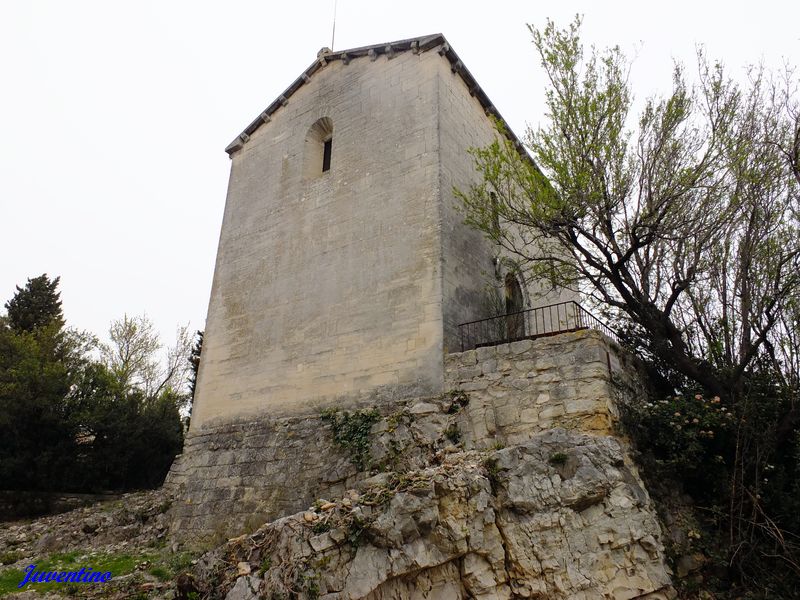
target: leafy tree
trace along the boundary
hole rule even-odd
[[[57,288],[59,277],[51,280],[45,275],[29,280],[24,288],[18,287],[15,295],[6,305],[10,314],[0,318],[0,444],[0,480],[6,488],[35,490],[68,489],[70,485],[70,466],[74,465],[78,451],[77,438],[79,428],[69,393],[77,375],[87,364],[86,354],[95,342],[90,335],[65,328]]]
[[[82,489],[133,489],[156,486],[161,484],[176,454],[180,452],[183,441],[183,430],[179,413],[180,397],[174,392],[168,390],[155,397],[147,397],[141,389],[126,387],[103,363],[94,363],[82,372],[80,381],[73,387],[73,401],[78,411],[85,450],[81,459],[83,477],[78,480]]]
[[[779,546],[759,553],[782,557],[800,573],[800,561],[788,554],[796,538],[782,535],[779,524],[790,522],[778,512],[766,516],[763,470],[798,452],[798,306],[800,302],[800,106],[793,71],[773,75],[760,68],[751,69],[746,85],[728,79],[721,64],[710,64],[702,52],[698,54],[698,85],[688,83],[683,66],[675,65],[672,92],[665,97],[648,99],[637,119],[632,118],[632,95],[628,81],[630,66],[619,48],[585,52],[579,38],[580,18],[564,31],[550,23],[543,29],[530,28],[548,82],[546,124],[527,132],[529,154],[501,135],[489,147],[472,150],[481,183],[456,193],[463,199],[468,221],[519,261],[533,276],[579,292],[620,326],[625,343],[648,361],[669,392],[699,389],[736,415],[721,474],[725,495],[714,498],[727,507],[728,545],[740,568],[751,550],[780,540]],[[674,437],[662,446],[671,464],[682,464],[677,453],[690,450],[700,457],[711,445],[687,435]],[[639,411],[638,419],[661,418],[660,412]]]
[[[100,461],[96,466],[111,486],[124,489],[155,486],[162,482],[176,454],[180,452],[183,442],[183,428],[180,412],[188,400],[191,341],[186,327],[178,328],[175,344],[162,353],[163,346],[153,324],[146,316],[125,317],[113,322],[109,331],[110,343],[101,345],[102,363],[95,366],[82,385],[92,399],[84,418],[85,426],[91,437],[94,459]]]
[[[58,278],[51,281],[44,276],[30,280],[7,304],[9,316],[0,316],[0,481],[6,489],[57,491],[125,490],[159,485],[182,444],[183,430],[179,411],[185,400],[190,342],[185,328],[179,330],[176,345],[166,350],[165,360],[158,360],[161,344],[151,323],[145,318],[123,319],[111,325],[111,344],[102,347],[103,362],[92,358],[98,343],[93,336],[64,327],[57,290]]]
[[[50,279],[44,274],[28,280],[24,288],[16,287],[16,292],[13,298],[5,304],[9,326],[15,331],[20,332],[25,331],[30,332],[37,328],[46,326],[55,322],[59,328],[64,324],[60,298],[60,294],[57,290],[60,278]]]
[[[168,389],[184,394],[190,369],[188,358],[191,352],[191,339],[186,327],[178,328],[175,345],[167,349],[165,362],[161,360],[159,354],[163,346],[152,322],[145,316],[129,317],[125,314],[122,319],[112,322],[109,332],[111,343],[101,345],[101,352],[105,363],[124,388],[138,388],[148,397],[155,397]]]
[[[528,133],[528,144],[536,166],[505,138],[473,153],[484,181],[462,195],[471,222],[517,257],[536,275],[558,286],[581,290],[649,339],[648,352],[683,376],[726,398],[741,391],[743,373],[782,330],[780,317],[800,291],[800,231],[798,227],[798,148],[800,144],[800,113],[789,89],[760,70],[752,71],[749,85],[743,88],[725,76],[721,65],[709,65],[701,53],[699,86],[690,87],[680,66],[675,68],[671,95],[647,100],[635,131],[629,127],[632,97],[627,80],[629,66],[619,48],[585,57],[578,35],[580,20],[563,32],[550,23],[542,32],[532,28],[534,42],[551,85],[546,94],[547,124]],[[495,227],[494,210],[506,226]]]
[[[4,318],[0,325],[0,433],[0,479],[4,488],[37,490],[58,488],[67,482],[69,469],[74,462],[77,450],[76,443],[77,428],[72,416],[67,398],[71,384],[70,369],[76,365],[72,359],[59,351],[61,332],[57,323],[31,331],[15,332]]]

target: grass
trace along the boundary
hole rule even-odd
[[[6,552],[0,553],[0,565],[7,565],[12,564],[24,557],[23,553],[16,551],[11,550]]]
[[[112,572],[112,579],[134,572],[144,562],[152,563],[147,572],[161,581],[170,580],[191,564],[194,555],[187,553],[170,554],[138,553],[121,553],[117,554],[97,553],[89,553],[79,550],[70,552],[52,554],[45,558],[34,560],[24,565],[24,569],[35,563],[37,571],[78,571],[82,568],[90,569],[94,572]],[[61,583],[54,581],[42,583],[29,583],[23,588],[18,588],[19,583],[24,580],[26,573],[23,569],[14,568],[0,571],[0,598],[10,593],[31,590],[39,592],[54,591],[64,594],[80,595],[81,586],[102,585],[98,583]]]
[[[83,568],[102,573],[108,572],[112,573],[112,578],[130,573],[136,569],[137,565],[144,561],[153,559],[153,555],[135,554],[90,554],[78,551],[63,553],[55,553],[44,559],[32,561],[36,571],[54,571],[58,572],[67,571],[78,571]],[[7,593],[33,589],[39,592],[62,590],[71,584],[53,581],[42,583],[28,583],[23,589],[17,586],[26,578],[26,572],[22,569],[15,569],[4,570],[0,575],[0,596]],[[96,583],[81,583],[71,585],[99,585]]]
[[[149,569],[149,573],[161,581],[166,581],[172,579],[172,574],[170,570],[164,567],[159,565],[155,565]]]
[[[168,559],[168,566],[175,576],[176,575],[189,568],[196,557],[196,554],[191,552],[178,552],[180,553],[171,554]]]

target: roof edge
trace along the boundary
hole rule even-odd
[[[493,117],[502,125],[504,134],[512,142],[523,157],[532,161],[523,144],[513,132],[510,127],[442,34],[438,33],[425,36],[332,52],[329,48],[321,48],[315,61],[224,149],[231,157],[243,148],[255,131],[265,123],[269,123],[273,114],[288,103],[289,99],[297,90],[310,81],[311,77],[330,62],[341,60],[347,65],[352,59],[367,56],[374,60],[379,56],[385,54],[391,59],[395,53],[410,51],[415,54],[438,48],[438,53],[449,61],[453,73],[460,76],[469,90],[470,95],[476,97],[487,115]]]

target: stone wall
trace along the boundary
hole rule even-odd
[[[471,450],[523,443],[539,433],[558,426],[598,435],[613,435],[616,396],[634,393],[631,382],[636,380],[606,339],[596,331],[586,330],[448,355],[445,360],[447,392],[438,396],[399,400],[376,397],[362,405],[379,409],[382,418],[373,426],[369,472],[359,472],[347,452],[333,444],[331,428],[315,409],[304,415],[242,419],[189,432],[182,457],[177,458],[166,483],[180,492],[173,512],[175,534],[186,539],[239,533],[262,523],[308,507],[316,498],[337,496],[359,485],[376,471],[418,468],[432,460],[436,453],[450,447]],[[352,403],[341,407],[352,410],[359,407]]]
[[[368,410],[379,409],[380,417],[370,430],[369,456],[365,470],[357,467],[353,454],[334,443],[331,425],[317,412],[299,416],[241,420],[189,433],[186,439],[183,454],[176,459],[164,485],[176,493],[176,502],[172,509],[172,532],[176,539],[202,541],[238,534],[264,523],[308,507],[319,497],[339,497],[347,490],[361,485],[376,474],[394,470],[405,471],[428,465],[439,451],[452,452],[476,436],[466,430],[470,423],[464,410],[467,397],[443,394],[433,397],[380,403]]]
[[[503,277],[512,269],[523,288],[525,309],[575,299],[577,295],[566,290],[554,292],[541,282],[534,281],[518,270],[510,268],[516,261],[497,244],[488,243],[484,234],[464,223],[464,208],[460,199],[455,196],[454,188],[467,193],[471,184],[480,182],[480,175],[475,169],[474,158],[466,149],[486,147],[495,140],[498,134],[477,98],[468,90],[462,78],[452,70],[446,61],[438,61],[438,88],[439,118],[438,138],[440,169],[441,216],[443,317],[445,354],[460,350],[458,324],[497,315],[498,308],[490,297],[487,286],[495,287],[503,298],[504,291]],[[503,224],[512,229],[513,224]]]
[[[498,135],[475,88],[469,89],[460,70],[448,60],[442,47],[327,61],[234,151],[207,319],[191,427],[195,431],[209,423],[262,414],[299,414],[377,393],[403,398],[443,392],[443,355],[459,348],[458,323],[494,315],[497,307],[488,307],[487,287],[498,287],[510,261],[500,261],[500,249],[467,224],[453,189],[467,190],[478,178],[469,149],[487,145]],[[519,274],[528,308],[569,298],[568,293],[553,294]],[[330,170],[321,171],[322,130],[333,137]]]
[[[338,494],[356,483],[359,474],[351,462],[333,446],[329,429],[323,426],[318,413],[306,417],[242,420],[204,429],[200,432],[190,432],[185,441],[183,454],[177,457],[164,485],[177,492],[177,500],[172,510],[172,529],[177,539],[206,540],[240,533],[268,521],[303,508],[321,494]]]
[[[498,450],[447,452],[434,464],[396,476],[389,475],[341,498],[331,497],[309,509],[268,524],[251,535],[236,538],[199,560],[195,572],[199,590],[210,597],[244,600],[272,597],[318,598],[322,600],[441,600],[541,598],[568,600],[597,598],[665,600],[674,597],[652,504],[637,474],[626,466],[624,448],[615,439],[555,429],[532,437],[527,443]]]
[[[490,316],[486,286],[496,284],[494,258],[498,247],[486,241],[484,234],[465,224],[461,201],[454,197],[453,187],[466,192],[471,184],[479,182],[479,175],[474,168],[473,157],[465,149],[489,146],[497,135],[492,122],[486,118],[478,99],[470,95],[463,80],[450,67],[446,61],[440,61],[438,68],[438,100],[440,107],[439,145],[441,204],[442,258],[444,348],[446,353],[459,350],[458,324]]]
[[[439,62],[447,62],[434,51],[420,53],[402,52],[393,57],[358,58],[349,63],[333,60],[305,83],[233,156],[191,426],[194,430],[211,421],[261,413],[285,414],[294,408],[300,415],[315,401],[334,405],[339,397],[388,387],[403,397],[442,391],[442,358],[437,81]],[[331,170],[310,175],[306,163],[309,132],[320,118],[329,119],[333,130]]]
[[[471,440],[478,446],[490,444],[495,440],[505,443],[519,443],[529,438],[531,434],[559,426],[602,435],[613,435],[613,424],[617,415],[614,398],[632,385],[632,377],[624,375],[619,355],[602,334],[592,329],[480,348],[446,356],[446,389],[467,391],[471,399],[467,410]]]

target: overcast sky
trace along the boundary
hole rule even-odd
[[[229,172],[225,146],[307,67],[321,47],[330,45],[334,0],[262,2],[149,1],[5,0],[0,7],[0,296],[4,303],[26,279],[44,273],[60,276],[64,311],[69,324],[104,336],[112,319],[146,312],[168,339],[180,323],[203,329]],[[773,66],[800,62],[800,3],[793,0],[629,2],[617,1],[516,2],[512,1],[338,0],[335,50],[442,32],[515,131],[520,134],[541,119],[543,81],[525,23],[541,26],[548,17],[565,26],[577,12],[584,15],[583,40],[601,46],[618,44],[636,60],[631,78],[638,98],[669,89],[672,60],[693,64],[696,44],[704,43],[710,56],[722,59],[734,75],[742,76],[746,64],[761,61]]]

